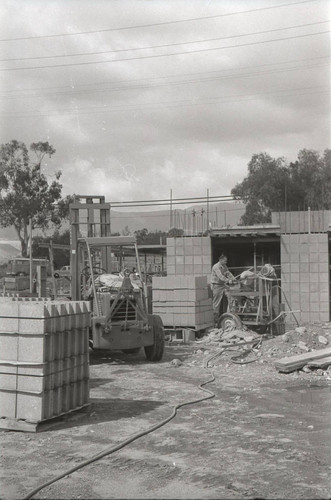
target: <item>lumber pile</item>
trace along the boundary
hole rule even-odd
[[[316,362],[316,360],[321,360],[331,357],[331,347],[301,354],[282,358],[276,361],[275,364],[276,369],[280,372],[287,373],[303,368],[305,365],[310,364],[310,367],[312,362]]]

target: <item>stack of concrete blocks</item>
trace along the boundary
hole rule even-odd
[[[90,307],[88,302],[62,302],[36,298],[9,297],[4,295],[0,297],[0,428],[10,428],[10,421],[14,423],[20,421],[38,423],[82,407],[89,403],[89,341]]]
[[[167,238],[167,275],[170,276],[178,275],[201,276],[206,275],[209,281],[211,270],[211,241],[210,237],[182,237],[180,238]]]
[[[329,264],[328,233],[306,234],[285,234],[281,235],[281,280],[282,288],[287,300],[282,297],[282,301],[286,304],[286,311],[292,310],[299,323],[312,322],[329,322],[329,305],[330,301],[329,280]],[[296,322],[293,314],[286,314],[286,326],[296,326]]]
[[[180,327],[185,328],[191,328],[197,331],[203,330],[213,325],[213,318],[212,301],[209,295],[207,276],[182,276],[153,277],[152,285],[153,293],[152,306],[153,304],[153,313],[160,316],[165,327],[174,328]]]

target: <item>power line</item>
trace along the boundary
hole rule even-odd
[[[116,31],[121,31],[141,28],[145,28],[175,24],[219,18],[232,16],[241,14],[245,14],[254,12],[258,12],[301,4],[310,3],[318,0],[304,0],[290,3],[259,8],[236,12],[193,18],[189,18],[180,20],[168,21],[163,22],[129,26],[117,28],[108,28],[100,30],[93,30],[71,33],[66,33],[46,35],[38,35],[25,37],[21,37],[0,39],[0,42],[16,41],[23,40],[39,39],[59,37],[102,33]]]
[[[0,59],[0,62],[18,61],[37,60],[74,57],[78,57],[96,55],[109,54],[134,51],[155,49],[172,47],[182,45],[187,45],[199,43],[204,43],[243,37],[270,33],[312,26],[329,23],[331,20],[326,20],[317,22],[298,25],[290,26],[255,32],[245,33],[223,37],[210,38],[208,39],[179,42],[152,46],[124,48],[124,49],[109,50],[105,51],[88,52],[69,54],[40,56],[16,58],[12,58]]]
[[[150,59],[162,57],[167,57],[181,55],[187,55],[195,53],[209,52],[211,51],[228,49],[259,45],[261,44],[277,42],[302,38],[330,33],[330,30],[329,30],[312,33],[280,38],[260,41],[222,47],[217,47],[201,49],[195,49],[191,51],[177,52],[165,54],[156,54],[137,57],[118,59],[95,61],[91,61],[63,64],[36,66],[32,66],[12,68],[4,68],[0,69],[1,72],[6,71],[31,70],[51,69],[54,68],[67,67],[82,66],[96,64],[104,64],[138,60]]]
[[[221,198],[226,200],[230,198],[233,199],[233,195],[220,195],[218,196],[211,196],[207,198],[206,196],[200,197],[194,197],[178,198],[166,199],[144,200],[129,201],[111,202],[109,203],[112,205],[117,204],[115,205],[127,204],[144,203],[149,202],[147,203],[167,202],[168,204],[173,201],[176,202],[187,202],[193,200],[218,200]],[[80,195],[76,195],[76,198],[80,199]]]
[[[282,73],[292,71],[306,70],[324,67],[327,66],[329,67],[329,63],[319,63],[310,65],[292,67],[280,69],[275,69],[267,71],[258,71],[250,73],[238,73],[211,78],[204,78],[188,80],[174,81],[149,85],[148,84],[142,85],[138,85],[117,87],[113,87],[94,89],[86,89],[78,90],[74,89],[70,91],[58,92],[53,92],[41,94],[31,94],[0,96],[0,98],[11,99],[21,99],[26,98],[30,99],[43,98],[49,96],[53,97],[58,96],[67,96],[65,95],[76,96],[79,94],[88,94],[129,91],[133,91],[139,89],[150,89],[150,90],[162,87],[177,86],[201,83],[207,83],[225,80],[248,78]]]
[[[41,87],[30,87],[30,88],[2,90],[0,93],[4,94],[8,94],[24,92],[42,91],[68,89],[77,92],[76,88],[93,87],[92,89],[87,89],[86,92],[98,92],[116,89],[118,88],[114,87],[103,89],[95,89],[96,86],[112,83],[108,81],[103,81],[87,84],[79,84],[74,86],[68,85],[63,86]],[[167,78],[192,76],[197,75],[204,75],[220,73],[220,70],[213,70],[215,71],[210,71],[187,73],[182,73],[172,74],[156,77],[149,77],[124,80],[120,80],[116,82],[117,84],[137,82],[145,82],[147,79],[147,85],[150,81],[157,80],[163,80]],[[281,61],[277,63],[272,63],[234,68],[229,68],[225,71],[232,71],[263,68],[302,62],[313,61],[324,59],[330,59],[330,56],[320,56],[318,57],[297,59],[285,61]],[[166,82],[163,84],[156,84],[152,83],[152,88],[170,84],[184,84],[190,80],[183,80],[176,82]],[[232,75],[222,75],[218,78],[215,79],[242,77],[242,74],[236,73]],[[267,74],[275,72],[291,71],[293,68],[286,68],[280,69],[275,68],[272,72],[265,72],[262,74]],[[310,66],[306,65],[305,68],[318,67],[326,65],[328,63],[323,63]],[[49,95],[64,95],[69,92],[63,92],[53,93],[53,92]],[[26,94],[22,97],[35,97],[30,94]],[[131,87],[124,86],[120,89],[131,89]],[[208,79],[206,78],[195,81],[203,81]],[[84,89],[77,91],[80,93],[85,91]],[[141,86],[133,88],[145,88]],[[302,69],[297,67],[293,69]],[[12,97],[21,97],[16,95]],[[46,94],[42,94],[41,96],[48,95]],[[254,75],[257,73],[252,73],[250,74]]]
[[[114,211],[111,209],[111,219],[125,219],[130,218],[131,220],[134,216],[140,217],[138,216],[143,216],[143,218],[157,218],[166,216],[164,213],[160,214],[158,210],[154,215],[148,211],[148,213],[144,212],[135,212],[135,214],[133,217],[132,212],[128,212],[126,216],[124,211],[121,215],[113,215]],[[223,212],[232,212],[241,211],[245,210],[245,206],[238,208],[229,208],[219,209],[215,208],[215,210],[210,209],[209,213],[210,215],[219,214]],[[185,215],[185,211],[191,208],[184,209],[175,209],[177,210],[181,210],[181,216]],[[187,211],[186,216],[191,216]],[[116,211],[114,212],[118,214],[121,212]]]
[[[162,108],[175,108],[191,106],[200,106],[220,104],[226,104],[236,102],[245,102],[255,100],[264,95],[276,95],[283,92],[295,92],[300,91],[300,93],[284,95],[280,95],[277,97],[295,97],[310,94],[321,94],[330,92],[329,85],[323,85],[319,86],[295,89],[287,89],[262,92],[256,94],[252,94],[231,96],[222,96],[222,98],[213,98],[208,102],[193,102],[189,99],[177,101],[169,101],[153,103],[145,103],[141,108],[134,105],[127,107],[110,108],[106,105],[96,108],[81,108],[66,112],[54,113],[52,114],[50,111],[45,114],[36,114],[27,113],[23,115],[12,113],[3,113],[3,116],[16,118],[61,116],[72,115],[84,115],[108,112],[106,113],[116,112],[154,110],[160,109],[160,104]],[[324,88],[325,87],[328,89],[324,91],[314,91],[314,89]],[[230,100],[224,100],[224,97]]]

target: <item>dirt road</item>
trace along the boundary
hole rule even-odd
[[[1,462],[1,499],[8,500],[22,498],[39,485],[108,448],[161,421],[170,415],[174,405],[204,396],[198,385],[215,375],[215,381],[205,386],[215,394],[215,398],[179,409],[176,417],[158,430],[140,438],[122,449],[91,464],[43,489],[33,498],[62,499],[92,498],[175,499],[288,498],[295,499],[325,499],[331,497],[331,456],[330,452],[331,422],[330,418],[331,400],[330,378],[321,373],[279,374],[274,367],[274,359],[266,342],[264,355],[256,362],[243,365],[230,363],[231,351],[211,361],[214,366],[207,369],[204,362],[215,352],[215,347],[206,345],[168,345],[162,363],[147,363],[142,352],[133,356],[120,353],[90,353],[91,397],[89,407],[53,422],[51,427],[35,434],[0,430]],[[182,363],[171,363],[176,358]]]

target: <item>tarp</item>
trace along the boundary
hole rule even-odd
[[[95,279],[95,283],[96,287],[106,287],[111,289],[115,289],[117,290],[121,288],[123,281],[123,276],[114,274],[101,274]],[[130,278],[134,291],[139,291],[141,286],[141,282],[139,278],[136,277],[133,273]]]

